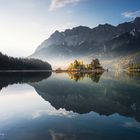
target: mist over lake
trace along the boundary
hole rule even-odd
[[[0,140],[140,140],[140,0],[0,0],[0,94]]]

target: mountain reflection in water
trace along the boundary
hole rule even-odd
[[[17,83],[25,86],[24,87],[23,91],[26,90],[27,83],[29,87],[32,86],[35,90],[35,96],[32,92],[31,96],[27,93],[20,95],[22,98],[18,98],[20,90],[14,85],[17,89],[13,92],[17,91],[16,95],[12,96],[10,94],[7,97],[3,95],[0,97],[1,101],[1,108],[0,113],[10,114],[10,108],[14,109],[13,118],[5,121],[0,127],[0,140],[20,140],[24,139],[29,140],[38,140],[36,139],[45,140],[43,139],[52,140],[90,140],[94,139],[99,140],[104,138],[107,140],[126,138],[128,140],[132,140],[134,139],[139,140],[140,136],[140,79],[139,74],[135,73],[103,72],[105,73],[62,73],[58,74],[54,73],[39,72],[27,73],[22,73],[0,73],[0,89],[5,93],[3,89],[9,89],[7,88],[2,88]],[[14,102],[2,103],[2,100],[8,101],[12,99],[16,101],[15,105],[14,107]],[[0,122],[3,122],[3,118],[1,116]],[[30,121],[29,114],[31,114],[32,118]],[[30,99],[26,98],[30,96]],[[9,105],[10,103],[11,107]]]
[[[32,86],[33,86],[36,91],[42,98],[51,103],[51,105],[57,109],[63,108],[69,111],[73,111],[80,114],[87,113],[92,111],[96,112],[101,115],[110,115],[115,113],[119,113],[121,115],[129,117],[134,117],[138,121],[140,121],[140,96],[139,92],[140,90],[140,86],[138,80],[135,84],[137,78],[137,74],[135,78],[135,74],[125,74],[127,73],[113,75],[112,73],[105,73],[101,81],[99,81],[102,73],[76,73],[58,74],[54,74],[51,79],[46,79],[52,74],[50,73],[41,72],[37,73],[17,73],[0,73],[0,89],[10,84],[19,83],[27,83]],[[78,82],[77,85],[74,81]]]

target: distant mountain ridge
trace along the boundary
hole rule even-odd
[[[112,39],[105,43],[106,48],[107,52],[111,52],[113,54],[117,56],[120,55],[126,55],[134,53],[138,51],[140,51],[140,32],[134,29],[132,31],[124,33],[117,37]]]
[[[56,31],[46,40],[40,45],[30,57],[32,57],[39,58],[50,61],[49,60],[51,57],[52,59],[57,56],[57,59],[68,59],[73,58],[76,56],[84,57],[94,55],[105,57],[109,56],[110,57],[114,57],[117,55],[124,55],[124,51],[130,50],[129,51],[131,52],[128,53],[135,53],[135,52],[140,50],[140,32],[140,17],[138,17],[133,20],[134,21],[122,23],[117,26],[115,26],[108,24],[100,25],[92,29],[88,27],[80,26],[76,27],[72,29],[68,29],[63,32]],[[132,45],[131,50],[130,48]]]

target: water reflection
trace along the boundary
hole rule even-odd
[[[110,115],[115,113],[119,113],[121,115],[129,117],[134,117],[139,123],[140,119],[140,95],[139,93],[140,89],[139,82],[134,83],[133,81],[136,81],[136,76],[138,80],[139,79],[136,74],[124,73],[118,75],[110,73],[105,73],[100,82],[99,80],[102,74],[103,73],[68,73],[70,79],[75,81],[79,81],[77,84],[70,80],[66,78],[66,74],[59,76],[59,74],[54,74],[51,79],[47,79],[52,73],[41,72],[35,73],[22,73],[0,73],[0,89],[9,85],[9,84],[20,83],[27,83],[32,86],[33,86],[36,91],[42,98],[51,103],[51,105],[57,109],[57,110],[62,108],[68,111],[73,111],[81,114],[88,113],[92,111],[96,112],[101,115]],[[92,81],[97,83],[99,84],[92,84]],[[91,81],[87,79],[93,79]]]
[[[63,73],[62,74],[40,73],[12,73],[0,74],[0,88],[4,87],[10,84],[19,83],[9,87],[1,89],[0,104],[0,115],[1,113],[0,122],[0,140],[45,140],[43,139],[52,140],[94,140],[92,139],[98,140],[105,139],[103,140],[121,139],[134,140],[139,140],[140,136],[140,93],[139,95],[140,87],[140,83],[138,75],[125,73],[119,73],[110,72],[101,74],[84,75],[84,77],[82,73],[83,80],[78,80],[78,82],[69,79],[69,76],[76,77],[75,75]],[[14,87],[15,89],[13,94],[5,95],[5,93],[11,93]],[[25,90],[23,94],[19,94],[21,90]],[[91,81],[91,76],[95,80]],[[97,81],[95,77],[99,77]],[[22,83],[27,83],[27,85]]]
[[[129,83],[126,82],[121,79],[115,74],[117,81],[113,79],[112,75],[110,74],[105,74],[101,82],[99,82],[99,80],[102,74],[103,73],[68,73],[68,74],[70,78],[71,79],[75,81],[79,81],[79,84],[75,84],[64,76],[62,79],[58,77],[58,79],[56,74],[55,77],[56,79],[52,78],[47,80],[47,78],[52,74],[50,73],[44,73],[41,72],[37,73],[0,73],[0,88],[5,87],[10,84],[17,83],[27,83],[33,86],[39,95],[47,101],[49,101],[53,107],[54,106],[57,109],[63,108],[67,110],[68,111],[73,111],[80,114],[87,113],[91,111],[97,112],[98,113],[102,115],[110,115],[116,113],[118,113],[125,116],[134,117],[138,121],[140,121],[140,97],[139,90],[140,92],[140,87],[131,82]],[[132,79],[136,79],[137,75],[128,73],[126,77],[124,73],[123,72],[123,77],[125,77],[125,80],[129,81],[128,76],[132,81]],[[91,81],[90,81],[86,79],[84,83],[80,83],[80,80],[84,80],[85,77],[88,78],[97,83],[100,83],[96,85],[91,85]],[[122,78],[121,73],[120,76]],[[129,85],[132,84],[131,86]]]
[[[89,73],[85,72],[68,72],[67,74],[69,75],[70,79],[76,81],[77,82],[83,80],[85,79],[83,78],[89,78],[94,82],[98,83],[102,74],[104,73],[102,72],[87,72]]]
[[[121,79],[123,80],[114,79],[111,74],[110,76],[107,72],[101,79],[98,84],[92,84],[91,80],[86,79],[80,82],[80,80],[77,84],[70,80],[65,77],[62,79],[58,77],[55,74],[55,79],[51,78],[53,79],[44,80],[40,82],[33,84],[31,84],[35,89],[40,96],[51,103],[51,105],[57,109],[63,108],[67,110],[68,111],[73,111],[81,114],[88,113],[92,111],[96,112],[101,115],[111,115],[115,113],[119,113],[121,115],[128,117],[134,117],[139,123],[140,119],[140,93],[139,95],[140,88],[138,85],[133,83],[133,80],[129,82],[128,81],[130,80],[126,79]],[[72,75],[73,77],[76,75]],[[77,78],[77,73],[76,76]]]
[[[9,85],[19,83],[25,83],[34,82],[38,82],[44,79],[47,79],[50,75],[51,77],[51,72],[0,72],[0,91],[3,87],[7,87]]]

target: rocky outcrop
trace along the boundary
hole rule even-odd
[[[78,58],[89,57],[93,56],[98,58],[111,59],[129,54],[135,53],[136,52],[140,50],[140,32],[140,17],[137,17],[134,21],[130,22],[126,22],[118,25],[119,26],[113,26],[109,24],[106,24],[100,25],[92,29],[91,28],[82,26],[76,27],[72,29],[68,29],[63,32],[56,31],[56,32],[52,34],[49,38],[42,43],[30,57],[40,58],[49,62],[53,65],[58,61],[58,62],[68,60],[73,58],[77,59]],[[65,62],[69,64],[69,61]]]

